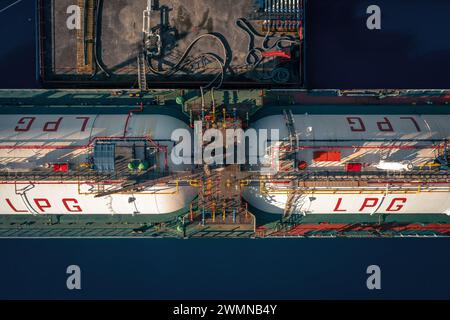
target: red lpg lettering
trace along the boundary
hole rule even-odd
[[[363,120],[359,117],[347,117],[346,119],[351,126],[350,127],[351,131],[356,132],[365,132],[366,130]],[[359,123],[359,128],[355,127],[356,124]]]
[[[57,121],[49,122],[48,122],[44,125],[43,130],[45,132],[53,132],[57,131],[61,122],[63,118],[64,117],[59,117]]]
[[[82,212],[82,210],[78,203],[77,199],[71,198],[64,198],[66,199],[62,199],[63,204],[67,210],[67,211],[72,212]],[[72,203],[71,207],[69,206],[68,202],[71,202]]]
[[[393,198],[391,202],[386,210],[386,211],[393,212],[397,212],[401,210],[404,206],[405,205],[402,205],[407,202],[407,198]],[[402,204],[396,204],[396,202],[397,202],[404,203]],[[395,208],[393,208],[394,206],[395,204]]]
[[[50,208],[51,208],[50,201],[49,203],[48,199],[42,198],[35,198],[34,201],[36,205],[41,212],[45,212],[45,210],[43,209]]]
[[[377,198],[365,198],[363,203],[359,211],[360,212],[365,208],[371,208],[375,207],[378,203],[379,199]],[[370,202],[372,203],[369,203]]]
[[[10,200],[11,199],[6,198],[6,200],[5,198],[6,202],[13,211],[19,213],[21,212],[24,213],[28,212],[28,210],[24,210],[16,209]]]
[[[413,123],[417,131],[417,132],[421,132],[421,130],[416,120],[412,117],[400,117],[400,119],[409,120],[411,120]]]
[[[90,117],[76,117],[76,119],[83,120],[82,127],[81,125],[81,130],[79,131],[84,132],[87,126],[88,120],[89,122]]]
[[[384,117],[384,120],[386,121],[381,121],[377,122],[377,126],[380,131],[387,132],[393,132],[394,130],[388,118],[386,117]],[[388,127],[383,127],[383,125],[385,125]]]
[[[342,198],[339,198],[335,207],[333,211],[336,212],[345,212],[348,210],[344,209],[339,209],[340,206],[342,202]]]
[[[24,132],[29,131],[32,125],[36,118],[37,117],[23,117],[17,122],[17,126],[15,127],[15,131],[18,132]],[[18,125],[25,125],[25,127],[21,127]]]

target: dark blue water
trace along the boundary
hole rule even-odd
[[[319,0],[307,0],[306,51],[306,72],[307,86],[313,88],[450,88],[450,42],[448,38],[450,31],[450,1],[444,0]],[[366,26],[367,14],[367,6],[377,4],[381,10],[381,30],[368,30]]]
[[[279,239],[250,240],[218,239],[162,240],[150,239],[146,240],[34,240],[30,241],[8,240],[1,241],[0,286],[0,298],[126,298],[175,299],[255,299],[384,298],[439,299],[450,298],[450,259],[447,254],[449,239],[363,239],[359,240],[339,239],[320,240],[316,239],[299,240]],[[79,265],[82,272],[82,290],[75,292],[66,289],[66,267],[73,264]],[[371,291],[366,288],[366,267],[375,263],[381,267],[381,291]]]
[[[284,239],[245,240],[223,239],[158,240],[0,240],[0,298],[114,298],[191,299],[253,299],[388,298],[401,298],[450,299],[450,258],[448,251],[450,239],[437,239]],[[25,0],[7,11],[0,13],[0,87],[35,87],[34,1]],[[339,87],[338,83],[370,84],[379,81],[406,80],[393,73],[377,73],[376,77],[365,77],[363,70],[358,70],[364,63],[351,51],[365,45],[349,37],[343,40],[347,46],[345,51],[337,45],[327,53],[317,53],[317,59],[326,57],[329,61],[315,62],[317,85]],[[66,289],[66,267],[73,264],[80,265],[82,272],[82,290],[75,292]],[[369,291],[366,287],[366,267],[373,264],[381,266],[382,291]],[[351,73],[342,66],[334,64],[338,59],[334,55],[344,52],[352,56],[354,68]],[[443,8],[435,5],[445,1],[422,2],[427,16],[433,13],[441,18]],[[423,56],[429,56],[434,50],[436,43],[430,39],[429,47],[424,47]],[[336,28],[346,28],[346,19],[335,19]],[[13,1],[0,0],[0,10]],[[331,73],[323,64],[337,68],[338,73]],[[421,78],[425,87],[432,87],[425,76]],[[324,34],[326,44],[336,40],[330,39]],[[334,2],[355,4],[349,0]],[[419,66],[424,73],[429,69]],[[374,67],[367,70],[374,72],[378,69]],[[316,19],[328,16],[319,14]],[[324,22],[325,31],[330,30]],[[397,0],[392,2],[405,3]]]
[[[32,0],[23,0],[10,8],[0,13],[0,88],[34,88],[39,86],[36,80],[36,1]],[[0,0],[0,10],[15,2],[17,0]]]

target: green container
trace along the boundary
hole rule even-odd
[[[141,171],[147,170],[149,168],[149,164],[148,161],[144,161],[146,160],[142,161],[141,161],[138,166],[138,170]]]
[[[135,170],[136,168],[135,163],[133,162],[129,162],[128,165],[128,169],[131,170]]]
[[[185,101],[183,97],[181,96],[177,96],[176,99],[176,103],[179,105],[184,106]]]

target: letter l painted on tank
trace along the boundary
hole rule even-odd
[[[335,207],[333,211],[336,212],[345,212],[348,210],[344,209],[339,209],[340,206],[342,202],[342,198],[339,198]]]
[[[15,207],[10,200],[11,199],[6,198],[6,200],[5,198],[6,202],[9,206],[14,212],[21,213],[19,212],[25,213],[29,212],[28,210],[24,210],[16,209]]]

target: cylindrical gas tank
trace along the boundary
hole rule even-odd
[[[437,155],[437,150],[444,148],[444,142],[450,139],[450,115],[352,115],[322,115],[294,114],[292,118],[297,140],[297,162],[305,164],[310,169],[320,168],[330,170],[343,170],[347,163],[360,163],[367,169],[399,167],[405,170],[422,165],[435,159]],[[289,132],[286,117],[282,114],[263,117],[249,126],[255,129],[279,130],[279,141],[289,141]],[[390,163],[390,166],[382,166],[386,163]],[[273,141],[272,146],[276,147]]]
[[[281,114],[268,116],[251,123],[250,127],[256,129],[279,130],[279,141],[271,141],[268,145],[272,150],[280,145],[280,141],[289,141],[294,128],[297,152],[296,157],[298,171],[327,171],[331,174],[335,171],[393,170],[397,168],[404,170],[416,169],[428,163],[433,163],[450,138],[450,115],[368,115],[356,114],[352,115],[292,114],[291,121]],[[285,185],[278,183],[271,183],[269,174],[268,181],[263,188],[254,185],[245,188],[243,195],[250,205],[261,211],[280,214],[286,211],[309,214],[350,213],[450,213],[450,195],[448,185],[425,186],[426,192],[420,192],[420,186],[412,184],[408,186],[408,181],[399,186],[374,185],[369,188],[325,186],[305,188],[293,196],[293,189],[289,182]],[[278,156],[283,155],[281,147]]]
[[[116,153],[111,154],[112,162],[118,157],[118,148],[122,148],[122,154],[131,160],[126,160],[122,170],[132,170],[125,165],[130,161],[136,162],[136,174],[149,168],[151,164],[154,172],[168,171],[172,173],[183,172],[190,169],[189,165],[172,163],[170,154],[175,142],[170,140],[173,132],[180,129],[191,131],[188,125],[179,119],[167,115],[130,113],[121,115],[101,115],[95,114],[61,115],[46,114],[32,115],[3,115],[0,119],[0,171],[2,175],[0,179],[0,214],[166,214],[185,210],[198,193],[197,187],[159,184],[134,192],[128,190],[122,193],[120,176],[109,181],[92,181],[92,176],[96,174],[91,169],[89,163],[93,155],[94,146],[99,142],[116,144]],[[62,178],[55,178],[54,174],[48,178],[33,178],[32,173],[38,170],[52,172],[57,169]],[[137,155],[136,148],[137,143],[141,154],[152,153],[152,164],[146,161],[144,156]],[[64,178],[74,167],[79,170],[73,178]],[[30,174],[30,179],[14,179],[17,174],[23,175]],[[105,196],[95,197],[99,194],[110,190],[120,190]],[[115,177],[116,171],[110,174]]]
[[[101,197],[96,197],[99,186],[93,183],[87,183],[71,181],[59,182],[53,181],[31,184],[25,183],[0,185],[0,214],[118,214],[166,214],[178,212],[186,213],[191,202],[197,196],[198,192],[196,188],[187,186],[171,187],[160,185],[145,189],[139,192],[121,192]],[[100,188],[107,190],[115,186],[106,184]]]
[[[423,192],[418,192],[412,188],[406,189],[392,188],[386,192],[386,187],[380,186],[376,188],[362,188],[358,189],[342,188],[321,188],[298,191],[298,197],[291,203],[292,209],[291,213],[302,214],[405,214],[450,214],[450,194],[447,186],[439,186]],[[252,207],[264,212],[276,214],[284,214],[290,200],[290,187],[284,186],[267,184],[268,190],[263,190],[255,186],[246,187],[243,193],[243,197]]]
[[[177,118],[165,115],[130,113],[131,114],[113,115],[83,114],[73,115],[1,115],[0,120],[0,158],[4,159],[1,164],[5,166],[9,161],[13,166],[19,162],[31,163],[35,166],[39,166],[45,163],[69,161],[75,163],[81,163],[85,161],[86,148],[92,147],[98,141],[103,139],[140,138],[149,138],[154,142],[167,149],[168,156],[174,144],[171,140],[172,133],[178,129],[192,130],[187,124]],[[171,162],[169,156],[168,163],[170,169],[175,171],[185,169],[185,167],[175,165]]]

